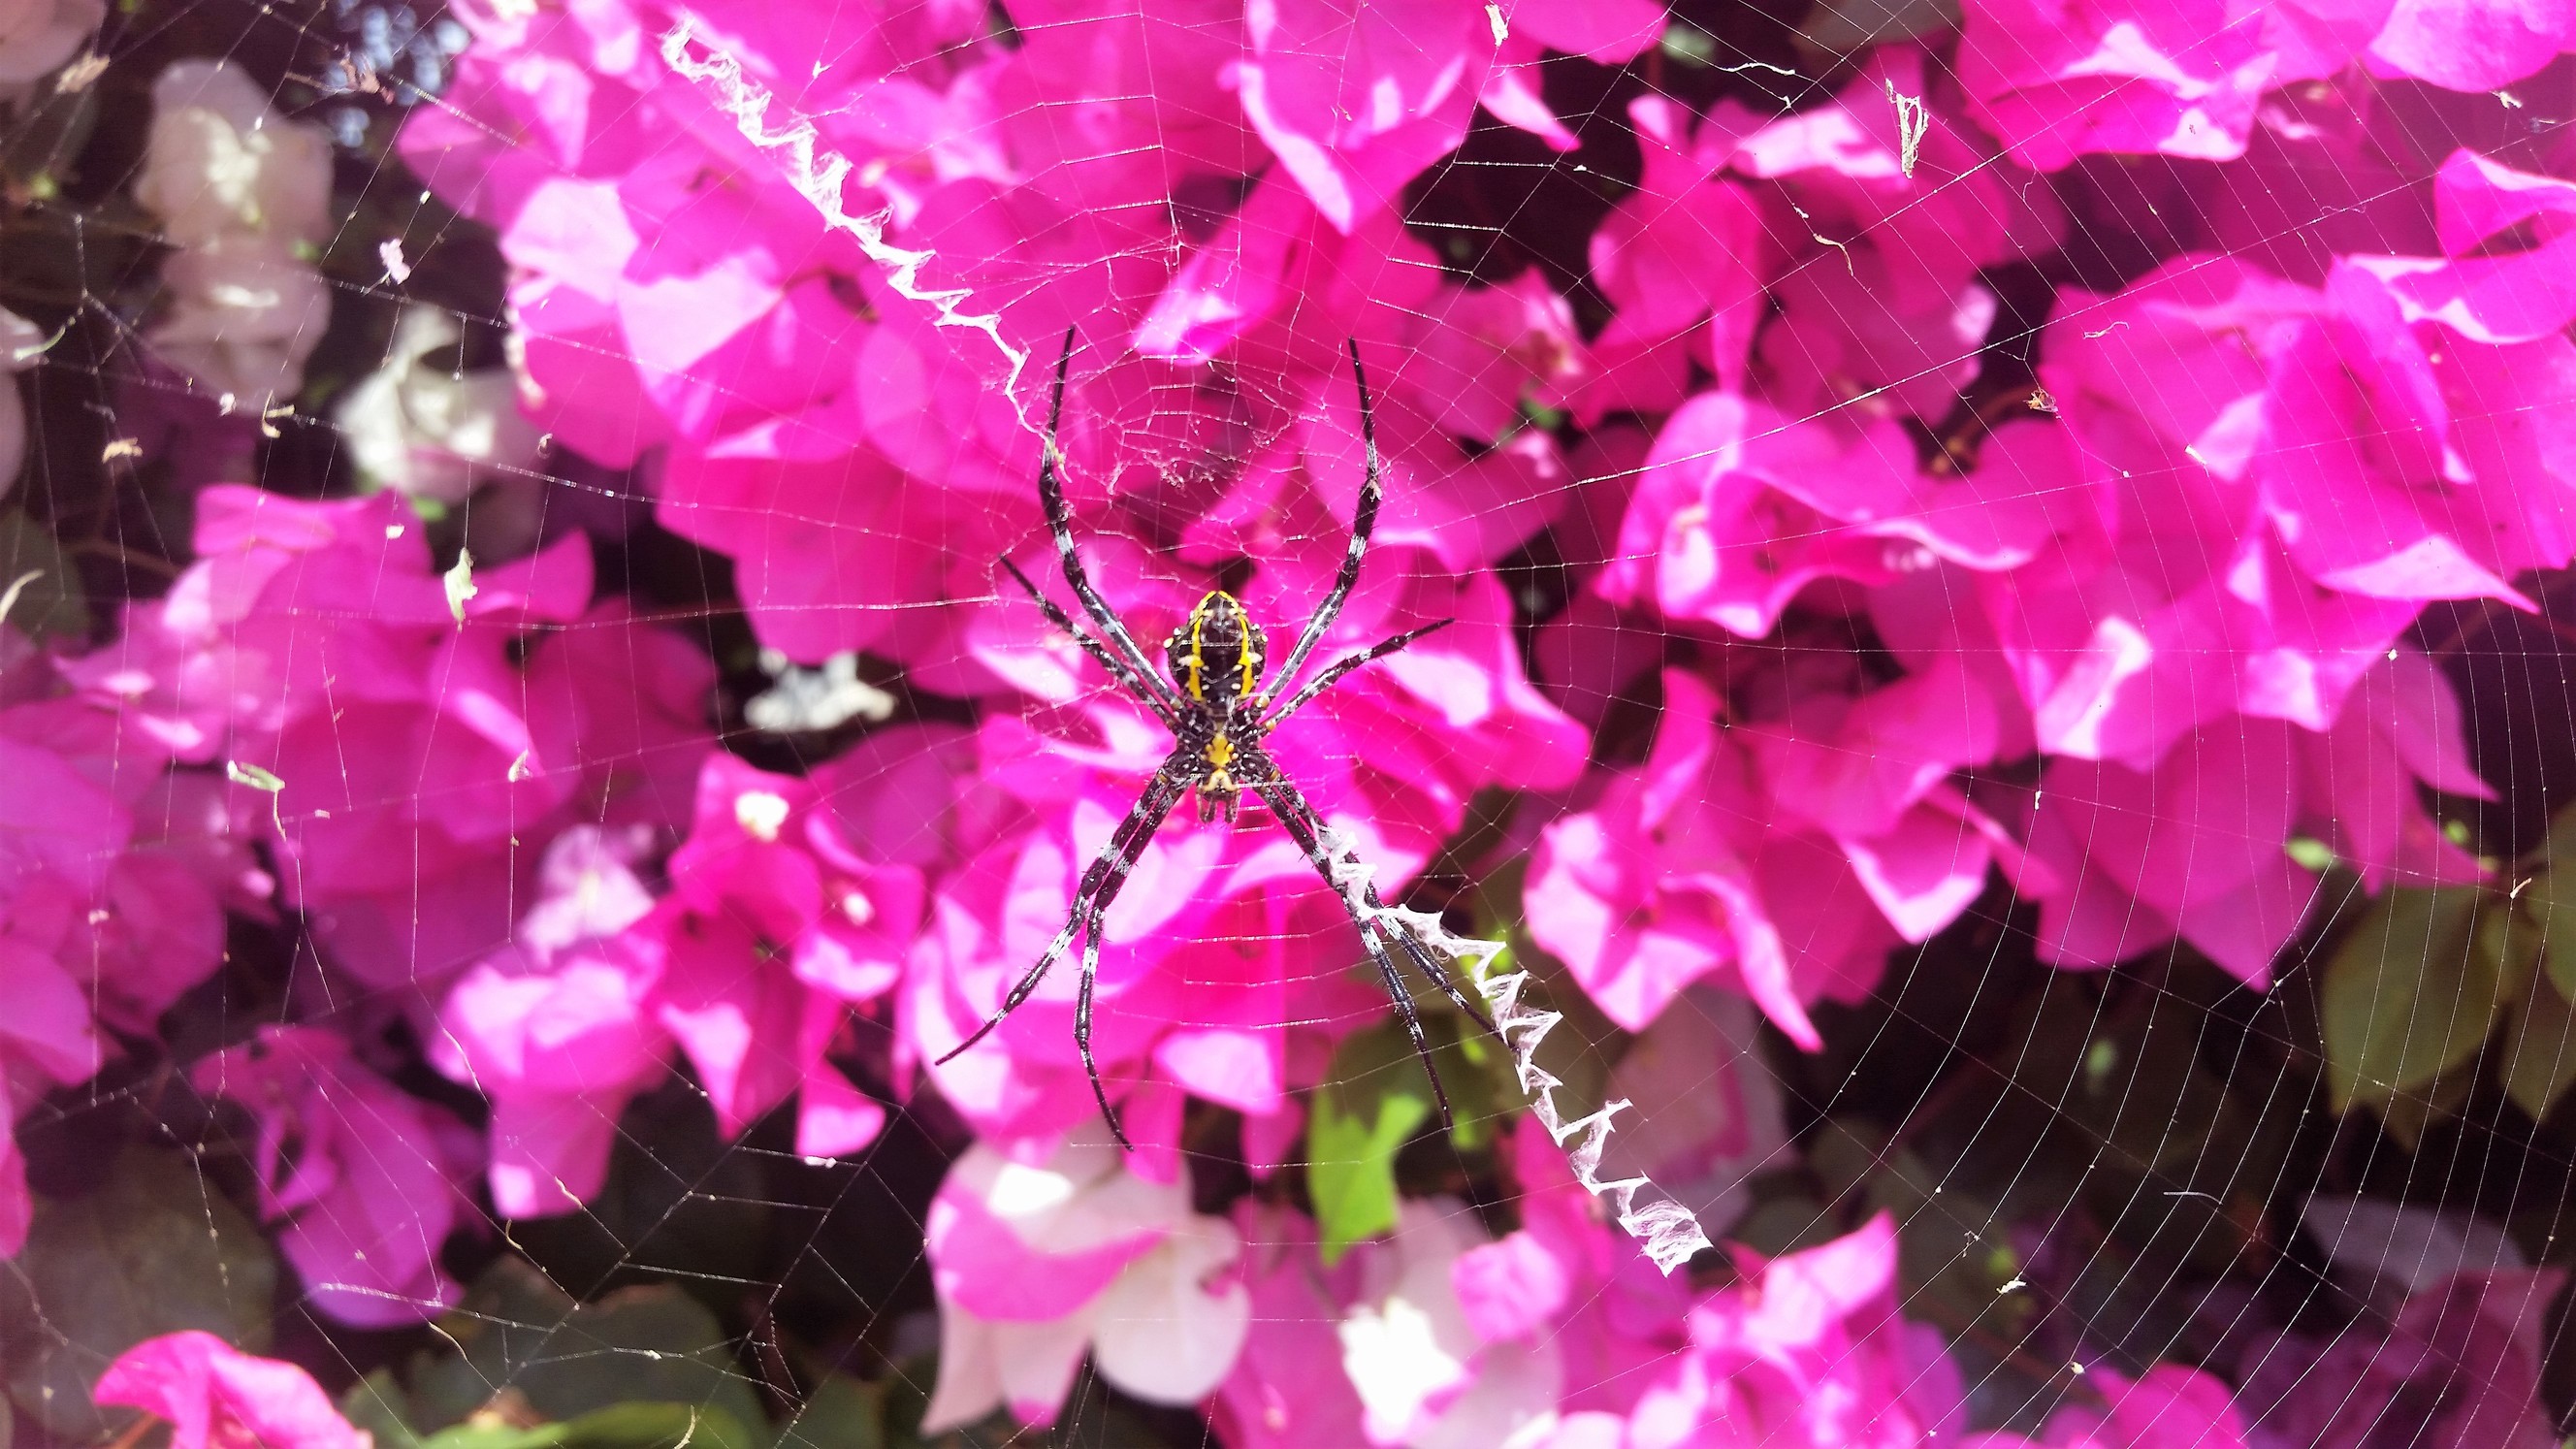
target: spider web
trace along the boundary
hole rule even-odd
[[[1203,588],[1276,589],[1275,659],[1347,535],[1355,398],[1308,354],[1370,315],[1364,349],[1407,457],[1365,573],[1362,603],[1427,578],[1489,589],[1511,668],[1579,725],[1579,781],[1515,775],[1534,725],[1466,745],[1396,716],[1366,680],[1359,707],[1323,706],[1293,764],[1391,775],[1370,726],[1452,775],[1431,827],[1336,802],[1328,848],[1352,912],[1413,934],[1477,973],[1515,1058],[1490,1074],[1519,1094],[1488,1093],[1457,1137],[1424,1126],[1383,1164],[1403,1199],[1479,1238],[1519,1221],[1499,1137],[1533,1110],[1660,1267],[1674,1271],[1707,1237],[1761,1254],[1812,1247],[1893,1212],[1903,1248],[1897,1307],[1940,1332],[1978,1425],[2034,1432],[2058,1409],[2102,1403],[2099,1371],[2202,1364],[2232,1385],[2239,1408],[2292,1443],[2340,1392],[2376,1443],[2431,1444],[2440,1406],[2360,1390],[2423,1290],[2565,1260],[2557,1245],[2574,1141],[2508,1088],[2518,1051],[2559,1061],[2509,992],[2477,977],[2478,945],[2549,870],[2549,816],[2565,801],[2563,576],[2518,580],[2527,614],[2487,601],[2430,605],[2404,646],[2435,659],[2460,702],[2469,752],[2497,800],[2421,792],[2437,823],[2497,885],[2399,917],[2348,870],[2327,872],[2267,991],[2233,977],[2198,944],[2137,952],[2107,974],[2042,963],[2038,906],[1988,887],[1929,939],[1895,946],[1851,999],[1809,1002],[1822,1045],[1806,1051],[1717,979],[1676,995],[1650,1032],[1621,1032],[1522,918],[1526,875],[1543,831],[1646,765],[1671,703],[1661,667],[1714,679],[1722,708],[1746,724],[1793,716],[1809,700],[1886,686],[1920,667],[1831,579],[1749,635],[1585,602],[1602,570],[1647,563],[1618,531],[1671,405],[1582,409],[1530,323],[1505,344],[1468,307],[1505,295],[1561,306],[1561,334],[1597,344],[1620,307],[1586,242],[1643,180],[1638,99],[1767,120],[1868,103],[1855,79],[1880,44],[1922,56],[1878,101],[1909,178],[1929,156],[1939,181],[1880,221],[1840,229],[1793,204],[1805,232],[1756,296],[1646,343],[1626,365],[1677,380],[1675,398],[1731,387],[1701,356],[1707,330],[1740,323],[1748,366],[1840,388],[1751,432],[1891,414],[1942,476],[1999,477],[1994,441],[2010,425],[2054,426],[2036,358],[2167,256],[2188,249],[2301,276],[2324,251],[2406,250],[2367,238],[2375,205],[2423,175],[2330,183],[2288,167],[2227,172],[2248,229],[2213,240],[2187,209],[2209,163],[2090,156],[2047,176],[2010,171],[2066,208],[2063,235],[1973,268],[1971,333],[1892,365],[1867,352],[1891,314],[1863,270],[1897,226],[2006,167],[1941,166],[1957,17],[1938,6],[1677,7],[1657,44],[1620,66],[1549,54],[1532,81],[1576,145],[1559,151],[1479,111],[1463,142],[1408,180],[1388,206],[1410,251],[1319,256],[1326,227],[1264,234],[1265,151],[1236,171],[1183,168],[1152,225],[1051,212],[1015,252],[1005,194],[980,211],[880,211],[883,174],[841,156],[814,120],[870,118],[828,70],[746,86],[723,28],[682,24],[640,42],[718,102],[693,141],[753,197],[743,225],[822,228],[810,202],[852,245],[814,252],[843,311],[836,343],[907,349],[857,369],[862,387],[920,383],[910,430],[861,423],[849,398],[817,402],[773,358],[668,355],[578,339],[583,366],[622,367],[687,406],[765,419],[775,458],[890,457],[886,506],[676,496],[652,446],[628,466],[552,437],[414,508],[452,602],[543,544],[592,538],[601,592],[711,660],[719,747],[780,775],[829,777],[893,733],[1023,720],[1028,755],[1117,757],[1107,680],[1044,633],[988,556],[1004,552],[1053,587],[1027,466],[1042,430],[1053,338],[1080,332],[1067,452],[1084,550],[1148,651]],[[464,1421],[491,1430],[616,1404],[677,1402],[756,1439],[829,1446],[917,1419],[936,1382],[938,1309],[923,1243],[933,1190],[976,1135],[913,1073],[891,998],[854,1014],[833,1049],[858,1086],[892,1112],[882,1135],[845,1156],[799,1152],[791,1105],[722,1131],[709,1086],[687,1061],[619,1106],[607,1180],[577,1212],[509,1219],[470,1183],[455,1237],[438,1246],[462,1304],[424,1324],[353,1329],[277,1254],[254,1117],[212,1098],[190,1066],[256,1028],[318,1025],[359,1044],[358,1067],[413,1101],[485,1126],[484,1098],[430,1065],[437,1011],[457,977],[502,937],[443,930],[459,899],[418,854],[380,930],[231,900],[221,958],[93,1077],[26,1095],[17,1132],[45,1214],[35,1245],[0,1282],[16,1433],[32,1443],[99,1441],[84,1381],[144,1331],[199,1325],[303,1364],[379,1439]],[[503,134],[450,93],[459,22],[426,8],[349,2],[121,6],[71,70],[20,101],[7,135],[9,298],[47,340],[26,371],[28,459],[8,517],[9,615],[73,653],[106,644],[125,600],[154,600],[185,575],[195,496],[228,481],[301,498],[376,488],[333,412],[374,369],[401,361],[407,311],[445,319],[426,369],[460,379],[506,368],[525,346],[525,299],[486,232],[411,174],[392,137],[413,111]],[[303,256],[329,294],[290,395],[225,396],[153,340],[182,240],[133,200],[154,78],[171,60],[227,58],[335,147],[329,233]],[[1148,874],[1109,912],[1104,982],[1124,986],[1159,938],[1188,985],[1193,951],[1273,952],[1293,987],[1335,1004],[1289,1024],[1334,1041],[1393,1029],[1383,996],[1351,1005],[1321,987],[1367,980],[1335,910],[1174,912],[1168,894],[1260,867],[1278,837],[1174,822],[1160,882]],[[1172,275],[1229,248],[1283,247],[1354,302],[1284,304],[1283,337],[1211,362],[1138,358]],[[2565,61],[2492,97],[2476,120],[2387,81],[2396,124],[2423,157],[2463,144],[2537,172],[2576,101]],[[1085,1363],[1051,1430],[988,1417],[968,1443],[1230,1443],[1198,1412],[1143,1403]],[[1033,194],[1087,169],[1207,144],[1033,92],[994,110],[1051,148],[1024,165]],[[2402,1047],[2385,1079],[2334,1087],[2334,981],[2361,974],[2399,1001],[2399,1040],[2467,1040],[2429,1072]],[[1307,1203],[1266,1176],[1225,1109],[1192,1108],[1182,1181],[1199,1211]],[[615,831],[613,811],[562,811],[503,835],[479,899],[506,933],[540,903],[547,850],[576,829]],[[288,894],[323,889],[283,844],[336,806],[236,761],[231,780],[252,793],[239,825]],[[647,779],[669,824],[642,873],[654,876],[688,826],[695,749],[613,746],[586,763]],[[341,811],[442,809],[471,783],[412,760],[409,775],[341,766]],[[895,73],[928,87],[956,74],[957,53],[1023,50],[1050,27],[996,12],[963,44]],[[2543,1413],[2562,1423],[2575,1366],[2559,1308],[2521,1328],[2537,1348]],[[2037,751],[1948,772],[1974,801],[2037,805]],[[1849,376],[1787,334],[1793,293],[1862,351]],[[878,809],[866,821],[891,859],[943,849],[946,825]],[[2250,838],[2178,801],[2132,823],[2149,836]],[[1479,413],[1464,336],[1518,370],[1499,414]],[[2544,415],[2575,398],[2450,399],[2453,417]],[[1737,1151],[1668,1151],[1734,1104]],[[341,1152],[388,1155],[355,1088]],[[1068,874],[1103,844],[1114,818],[1063,828]],[[677,274],[698,222],[636,239]],[[946,561],[924,598],[865,575]],[[2265,137],[2333,98],[2283,89]],[[1329,1089],[1406,1091],[1404,1059]],[[1617,1095],[1650,1075],[1656,1091],[1604,1140]],[[348,619],[339,603],[294,616],[316,644]],[[528,631],[532,641],[625,627],[592,616]],[[1702,1289],[1745,1271],[1707,1253],[1690,1264]],[[2356,450],[2399,446],[2402,428],[2355,426]],[[1833,526],[1784,518],[1782,546]]]

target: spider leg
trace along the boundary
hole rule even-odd
[[[1374,527],[1381,500],[1381,466],[1375,438],[1371,396],[1354,337],[1347,343],[1359,402],[1360,425],[1366,454],[1366,474],[1355,510],[1353,530],[1348,548],[1333,586],[1310,620],[1271,682],[1274,690],[1290,686],[1341,610],[1354,586]]]
[[[1292,783],[1284,779],[1265,752],[1254,763],[1271,783],[1261,792],[1327,882],[1339,896],[1342,892],[1332,873],[1332,861],[1321,852],[1320,818]],[[1481,1002],[1461,985],[1460,975],[1425,948],[1411,933],[1380,926],[1385,936],[1474,1023],[1501,1040],[1501,1033]],[[1374,885],[1363,887],[1363,900],[1372,909],[1384,909]]]
[[[1106,1093],[1094,1060],[1091,1039],[1093,1005],[1106,913],[1128,880],[1128,868],[1115,869],[1086,900],[1076,904],[1077,917],[1086,921],[1074,1030],[1078,1051],[1110,1134],[1122,1150],[1134,1150]],[[1138,846],[1152,834],[1152,826],[1139,832]],[[1132,847],[1121,856],[1132,865]],[[1161,816],[1158,812],[1153,823],[1159,825]],[[1177,803],[1177,790],[1171,800]]]
[[[1076,1008],[1075,1033],[1077,1048],[1102,1116],[1114,1141],[1124,1152],[1134,1150],[1107,1095],[1095,1062],[1091,1040],[1092,1011],[1101,936],[1105,917],[1105,905],[1084,912],[1088,917]],[[1120,875],[1106,887],[1112,896],[1125,877]]]
[[[1005,557],[1000,560],[1010,574],[1038,605],[1049,622],[1065,632],[1124,688],[1150,707],[1168,728],[1177,729],[1177,717],[1152,687],[1140,681],[1129,666],[1110,652],[1100,641],[1078,628],[1059,606],[1045,596],[1011,559]]]
[[[1255,787],[1351,916],[1393,1002],[1432,1087],[1444,1128],[1454,1128],[1454,1115],[1420,1017],[1385,941],[1390,934],[1400,941],[1409,939],[1360,914],[1334,880],[1332,862],[1324,850],[1311,811],[1292,784],[1277,777]],[[1450,983],[1436,971],[1429,970],[1418,945],[1407,952],[1446,990]]]
[[[1402,633],[1382,641],[1359,653],[1338,660],[1317,675],[1285,702],[1270,712],[1262,726],[1265,732],[1318,696],[1341,678],[1375,660],[1403,649],[1411,643],[1454,622],[1454,618],[1443,620]]]
[[[1123,884],[1143,843],[1150,838],[1183,792],[1183,786],[1171,783],[1159,772],[1099,855],[1094,858],[1079,881],[1068,920],[1031,969],[1014,985],[999,1007],[955,1047],[936,1059],[934,1065],[943,1065],[976,1045],[1024,1002],[1067,948],[1085,920],[1084,905],[1100,890]],[[1091,1075],[1096,1092],[1100,1087],[1096,1070]],[[1079,1025],[1077,1034],[1088,1034]],[[1085,1045],[1086,1066],[1090,1057]]]
[[[1070,513],[1056,472],[1060,455],[1057,440],[1076,330],[1068,327],[1055,375],[1038,483],[1041,502],[1067,580],[1084,609],[1099,629],[1107,647],[1123,658],[1150,687],[1148,694],[1169,709],[1178,709],[1178,698],[1156,672],[1141,647],[1090,582],[1078,556],[1071,531]]]

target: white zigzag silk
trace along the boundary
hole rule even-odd
[[[1642,1175],[1605,1181],[1598,1172],[1614,1114],[1633,1105],[1625,1099],[1609,1102],[1587,1117],[1566,1121],[1553,1096],[1562,1082],[1536,1063],[1537,1047],[1563,1015],[1526,1006],[1519,1000],[1529,974],[1518,970],[1489,978],[1486,971],[1504,948],[1500,943],[1454,935],[1436,915],[1370,902],[1368,893],[1376,868],[1359,859],[1348,836],[1326,827],[1318,838],[1333,868],[1333,879],[1356,915],[1380,933],[1404,932],[1466,970],[1489,1004],[1494,1023],[1513,1053],[1519,1084],[1534,1114],[1560,1147],[1566,1147],[1569,1166],[1586,1191],[1611,1200],[1618,1224],[1639,1242],[1647,1257],[1666,1274],[1712,1244],[1691,1212]]]
[[[659,39],[660,54],[672,71],[710,90],[717,106],[733,119],[740,134],[756,147],[777,157],[782,175],[815,208],[829,226],[853,235],[865,255],[886,269],[888,283],[901,296],[933,307],[936,326],[969,328],[983,332],[1011,366],[1003,389],[1020,413],[1022,425],[1035,430],[1027,408],[1020,405],[1017,384],[1029,354],[1001,336],[998,314],[968,314],[958,309],[973,293],[967,288],[923,290],[918,272],[936,253],[897,247],[883,238],[891,208],[866,216],[851,216],[842,205],[844,182],[853,168],[849,159],[818,145],[818,132],[810,122],[799,120],[784,129],[771,131],[766,115],[773,97],[764,85],[746,76],[734,56],[708,45],[705,61],[690,58],[693,24],[685,16]]]

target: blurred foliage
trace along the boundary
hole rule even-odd
[[[501,1257],[439,1325],[454,1352],[415,1354],[408,1376],[404,1421],[433,1431],[468,1422],[498,1399],[508,1400],[507,1418],[523,1412],[542,1422],[570,1420],[633,1401],[694,1407],[730,1423],[737,1437],[727,1443],[762,1449],[769,1443],[759,1396],[736,1366],[730,1340],[712,1312],[669,1283],[623,1288],[591,1303],[580,1303],[523,1259]]]
[[[88,635],[92,623],[73,560],[47,528],[31,520],[22,509],[0,508],[0,617],[35,639],[82,639]]]
[[[2492,888],[2388,889],[2363,911],[2327,964],[2320,989],[2328,1082],[2335,1111],[2369,1108],[2411,1146],[2437,1121],[2455,1115],[2472,1099],[2479,1077],[2488,1075],[2513,1104],[2535,1121],[2546,1118],[2576,1077],[2576,806],[2561,811],[2543,843],[2505,868]]]
[[[1399,1221],[1395,1160],[1398,1150],[1435,1111],[1431,1085],[1400,1026],[1384,1023],[1353,1033],[1337,1048],[1324,1086],[1315,1094],[1307,1140],[1307,1182],[1326,1264],[1336,1262],[1353,1244],[1392,1231]]]
[[[744,1425],[719,1408],[640,1400],[620,1403],[561,1421],[517,1425],[497,1411],[423,1437],[398,1420],[380,1412],[369,1412],[383,1383],[381,1375],[373,1376],[343,1402],[353,1422],[369,1430],[383,1449],[674,1449],[698,1443],[714,1449],[756,1449],[758,1442]]]
[[[111,1422],[90,1400],[90,1388],[117,1354],[149,1337],[190,1329],[208,1331],[254,1353],[270,1344],[279,1273],[267,1239],[185,1156],[129,1145],[96,1190],[72,1199],[39,1196],[26,1248],[0,1277],[0,1368],[15,1406],[60,1440],[103,1438]]]

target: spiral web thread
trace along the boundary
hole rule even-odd
[[[1456,935],[1435,915],[1375,901],[1370,890],[1377,868],[1359,858],[1350,836],[1326,826],[1317,837],[1332,870],[1333,882],[1357,917],[1379,932],[1402,932],[1464,969],[1488,1003],[1494,1023],[1512,1052],[1518,1081],[1533,1114],[1565,1153],[1574,1177],[1589,1193],[1612,1201],[1616,1222],[1640,1243],[1645,1255],[1666,1275],[1712,1243],[1693,1214],[1645,1175],[1604,1180],[1599,1169],[1616,1113],[1633,1105],[1625,1099],[1611,1101],[1587,1116],[1569,1122],[1555,1103],[1554,1093],[1563,1083],[1535,1060],[1539,1045],[1564,1015],[1527,1006],[1519,1000],[1529,978],[1525,969],[1488,977],[1488,973],[1503,943]]]

